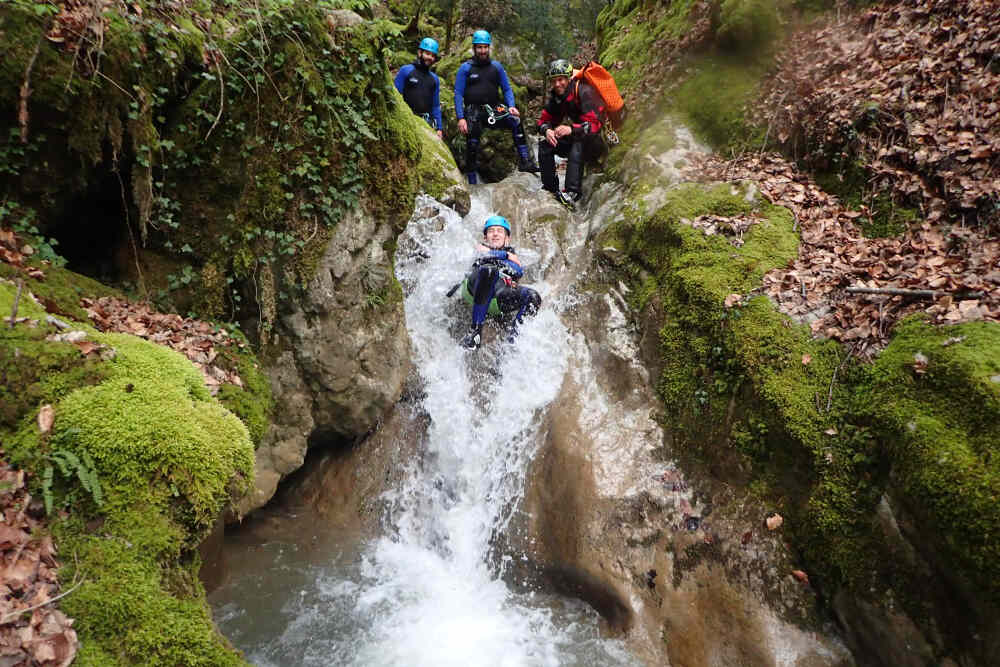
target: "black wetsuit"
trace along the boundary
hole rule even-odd
[[[489,105],[494,108],[502,104],[508,107],[515,106],[513,93],[506,73],[501,64],[495,60],[481,61],[474,57],[464,62],[456,74],[455,91],[456,116],[460,119],[465,118],[468,126],[468,133],[466,139],[466,156],[465,173],[474,173],[479,169],[478,156],[481,135],[484,129],[510,129],[515,147],[522,162],[529,161],[529,153],[522,125],[518,118],[509,115],[496,121],[494,125],[488,125],[488,114],[483,105]]]
[[[500,250],[493,250],[487,256],[481,257],[474,262],[472,269],[466,277],[464,287],[466,301],[473,305],[472,319],[470,334],[463,343],[470,347],[475,347],[469,343],[474,337],[478,346],[478,335],[488,315],[493,314],[505,319],[510,317],[508,335],[511,340],[516,334],[516,328],[523,320],[524,316],[533,316],[541,305],[541,298],[537,291],[529,287],[518,285],[515,281],[521,278],[523,272],[518,264],[506,258],[507,253],[513,253],[514,249],[508,246]]]
[[[552,91],[538,121],[539,133],[544,136],[539,142],[539,164],[543,189],[555,192],[558,188],[558,179],[555,173],[554,154],[568,159],[564,190],[581,193],[583,162],[598,162],[608,150],[600,134],[603,124],[605,105],[597,90],[586,82],[575,79],[570,82],[565,94],[559,98]],[[557,146],[552,146],[544,137],[546,130],[556,128],[565,118],[572,124],[572,134],[558,138]]]

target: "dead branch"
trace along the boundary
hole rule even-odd
[[[16,618],[25,613],[33,611],[57,601],[62,598],[67,596],[73,592],[86,581],[85,577],[82,577],[77,581],[67,590],[44,602],[22,609],[17,609],[6,614],[0,618],[0,624],[4,624]]]
[[[17,290],[13,304],[10,320],[10,328],[14,328],[21,295],[23,287],[23,279],[19,279],[18,282]]]
[[[126,227],[128,231],[130,243],[133,251],[133,255],[136,268],[139,290],[144,297],[148,297],[146,286],[140,264],[140,260],[134,235],[131,227],[125,188],[124,183],[119,170],[117,160],[117,156],[115,156],[114,166],[113,170],[119,182],[121,198]]]
[[[26,144],[28,140],[28,125],[29,119],[28,104],[28,100],[31,94],[30,79],[33,68],[40,51],[40,48],[44,37],[40,37],[36,45],[26,68],[23,82],[20,89],[18,120],[20,127],[20,140],[22,144]]]
[[[219,78],[220,96],[220,106],[216,117],[214,120],[212,125],[206,134],[205,139],[206,141],[212,132],[214,130],[222,116],[224,108],[224,80],[218,57],[212,59],[214,60]]]
[[[867,294],[900,296],[916,298],[928,298],[932,299],[947,296],[951,296],[958,299],[975,299],[984,297],[986,293],[979,291],[953,292],[925,289],[913,289],[886,287],[882,288],[853,287],[849,287],[844,290],[849,294]]]
[[[826,412],[830,411],[832,404],[832,394],[837,374],[846,362],[853,356],[856,346],[852,345],[851,349],[848,352],[843,358],[835,369],[832,375],[829,387],[826,406]]]

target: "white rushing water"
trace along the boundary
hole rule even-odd
[[[458,293],[449,299],[445,293],[469,269],[484,220],[492,211],[489,186],[476,189],[471,213],[465,218],[423,197],[416,210],[438,209],[438,215],[412,220],[399,243],[395,270],[404,287],[406,321],[423,390],[422,407],[430,419],[423,457],[408,464],[407,480],[384,498],[388,510],[383,535],[356,554],[334,554],[304,563],[295,544],[259,548],[254,557],[269,564],[269,574],[232,582],[212,596],[220,629],[258,665],[510,666],[635,665],[620,642],[599,638],[597,614],[581,603],[547,594],[515,592],[502,577],[510,556],[496,552],[496,536],[503,533],[519,503],[528,466],[543,435],[540,431],[548,404],[557,396],[569,363],[569,335],[559,316],[559,298],[531,265],[539,256],[529,248],[517,248],[527,267],[525,279],[541,293],[544,305],[538,315],[524,324],[514,345],[495,340],[473,353],[456,344],[469,324],[470,312]],[[271,586],[264,577],[281,576],[284,586]]]

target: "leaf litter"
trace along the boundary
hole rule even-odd
[[[75,657],[79,644],[76,632],[72,627],[74,621],[52,604],[69,591],[61,593],[57,575],[56,549],[43,521],[44,511],[41,501],[33,500],[25,485],[25,472],[9,466],[0,450],[0,512],[4,520],[0,523],[0,667],[67,667]]]
[[[1000,21],[996,21],[997,2],[969,3],[956,0],[907,0],[862,11],[840,23],[807,29],[792,39],[750,111],[789,152],[808,151],[801,161],[804,167],[837,168],[851,159],[865,171],[868,187],[919,209],[921,218],[898,237],[866,239],[860,225],[877,214],[870,205],[849,206],[821,188],[806,172],[777,153],[750,153],[729,160],[691,153],[686,175],[695,180],[753,182],[768,201],[791,210],[801,240],[798,257],[789,265],[765,274],[762,289],[784,314],[809,325],[815,336],[850,343],[855,353],[868,356],[886,346],[893,323],[912,313],[923,312],[936,324],[950,324],[981,320],[1000,322],[1000,97]],[[745,218],[722,220],[715,216],[691,222],[708,233],[723,232],[741,239],[748,223]]]

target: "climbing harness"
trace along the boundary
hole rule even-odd
[[[495,108],[488,104],[484,104],[483,107],[487,113],[487,123],[491,126],[495,125],[498,120],[501,120],[511,115],[509,112],[508,107],[501,105],[496,106]]]

